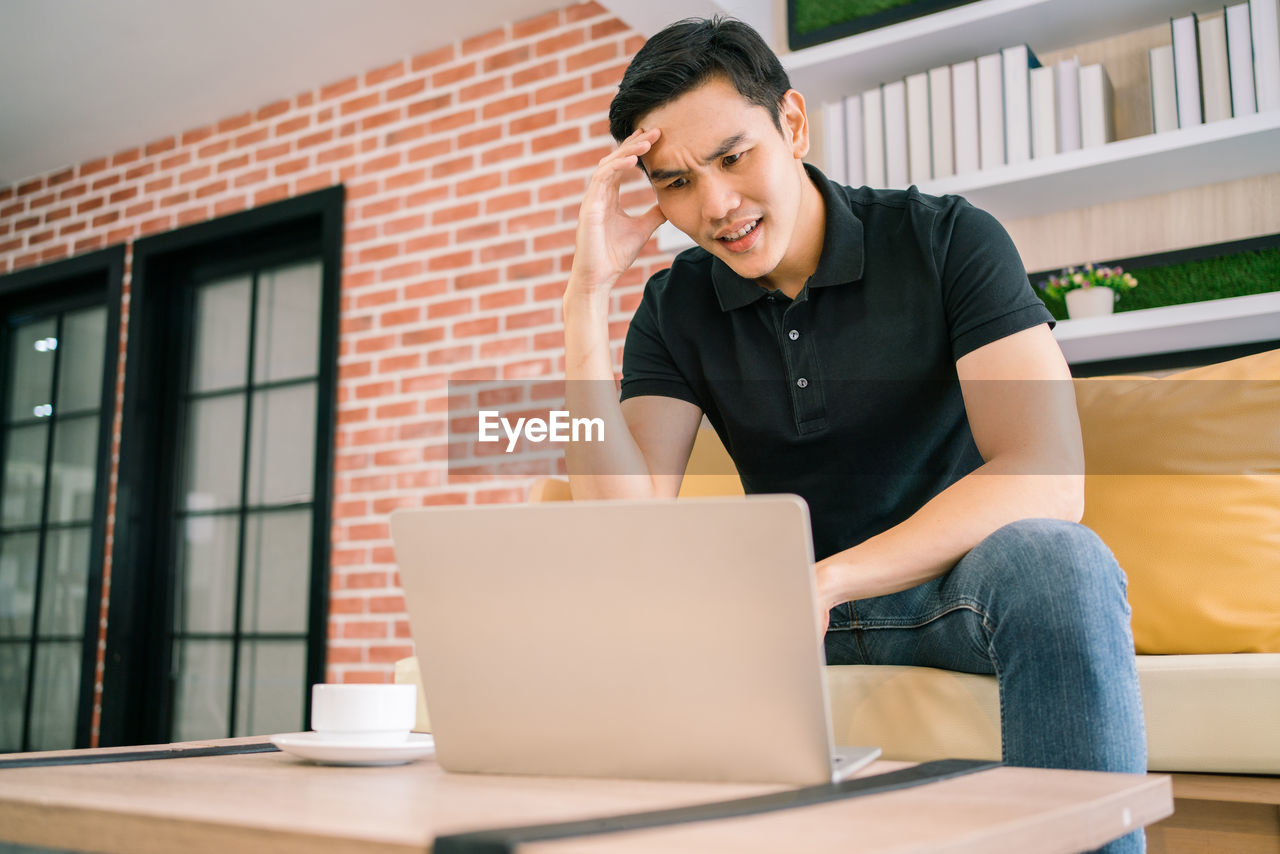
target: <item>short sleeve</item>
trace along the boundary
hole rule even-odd
[[[934,255],[938,266],[950,331],[953,356],[956,360],[986,344],[1043,323],[1055,324],[1052,316],[1032,288],[1015,245],[1002,225],[992,216],[957,197],[954,204],[939,216],[933,235]]]
[[[642,299],[631,320],[624,344],[620,400],[651,395],[675,398],[701,406],[688,382],[677,366],[669,348],[664,341],[660,319],[663,302],[661,294],[665,289],[669,271],[663,270],[653,276],[646,285]]]

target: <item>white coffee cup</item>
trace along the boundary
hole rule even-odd
[[[319,683],[312,686],[311,727],[319,736],[331,740],[370,744],[402,742],[406,740],[415,722],[417,695],[416,686],[407,684],[339,684]]]

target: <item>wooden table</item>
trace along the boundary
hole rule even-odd
[[[482,776],[445,773],[430,758],[397,767],[364,768],[316,766],[278,752],[103,764],[0,769],[0,840],[47,847],[115,852],[306,852],[427,852],[435,836],[483,828],[536,824],[720,801],[781,791],[781,786]],[[1067,852],[1091,848],[1172,813],[1169,777],[1002,767],[913,788],[740,818],[536,843],[520,848],[531,852],[630,851],[765,851],[848,850],[883,852]],[[879,761],[864,771],[867,775],[894,771],[911,763]],[[201,743],[220,746],[262,740],[240,739]]]

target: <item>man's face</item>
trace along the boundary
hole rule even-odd
[[[643,116],[637,127],[660,129],[660,137],[643,159],[663,214],[676,226],[746,279],[768,279],[786,258],[796,238],[804,183],[809,182],[800,160],[809,148],[803,101],[793,89],[784,100],[781,133],[768,110],[746,100],[726,78],[717,77]]]

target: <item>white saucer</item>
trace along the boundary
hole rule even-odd
[[[382,744],[375,744],[344,741],[321,736],[315,731],[273,735],[269,737],[270,742],[282,750],[295,756],[321,764],[355,766],[384,766],[405,764],[419,758],[435,754],[433,735],[421,733],[410,733],[407,740]]]

